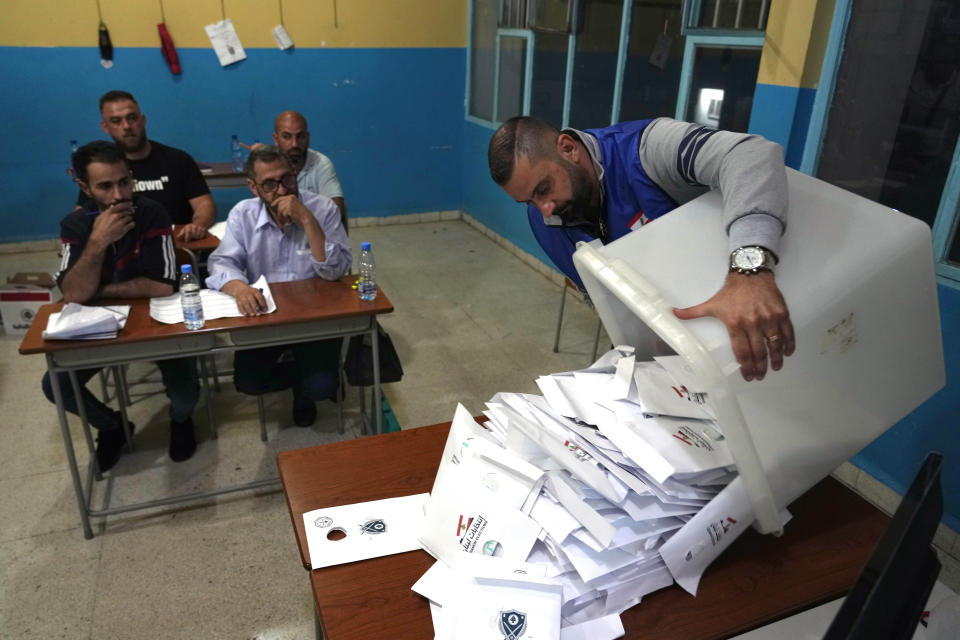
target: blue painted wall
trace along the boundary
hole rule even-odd
[[[801,163],[812,111],[816,89],[802,88],[758,83],[755,90],[749,132],[761,135],[782,145],[784,149],[785,163],[792,168],[799,169]]]
[[[199,161],[228,161],[230,136],[237,133],[244,141],[269,141],[274,116],[284,109],[297,109],[308,118],[313,145],[334,160],[353,218],[460,208],[465,49],[461,48],[323,49],[247,49],[248,59],[223,69],[210,49],[178,49],[184,73],[173,77],[156,48],[117,48],[114,68],[108,71],[89,63],[99,58],[96,48],[0,47],[0,135],[5,153],[0,154],[0,188],[5,195],[0,242],[56,237],[60,218],[72,207],[77,190],[65,172],[69,162],[69,140],[87,141],[105,137],[99,126],[98,97],[110,89],[121,88],[133,92],[147,117],[148,135],[157,140],[186,150]],[[220,220],[237,200],[249,196],[249,190],[214,191]]]

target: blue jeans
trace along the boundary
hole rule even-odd
[[[238,391],[252,396],[292,387],[294,394],[298,399],[313,400],[336,399],[339,386],[339,357],[342,339],[335,339],[238,351],[234,355],[234,384]],[[277,362],[285,350],[293,351],[293,361]]]
[[[199,397],[199,392],[196,359],[191,357],[157,361],[156,364],[161,372],[166,394],[170,401],[170,421],[181,422],[191,417]],[[111,430],[120,426],[121,420],[120,413],[111,409],[92,394],[86,387],[86,383],[99,372],[98,368],[75,371],[89,422],[92,427],[98,430]],[[68,373],[58,373],[58,380],[65,410],[76,415],[80,414]],[[42,382],[43,392],[49,401],[55,402],[49,372],[44,375]]]

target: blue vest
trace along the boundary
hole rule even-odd
[[[638,148],[643,129],[653,120],[643,120],[617,124],[606,128],[584,130],[596,137],[600,147],[600,162],[604,169],[603,183],[605,195],[601,214],[606,222],[607,236],[601,239],[605,244],[628,234],[637,223],[644,224],[676,208],[677,203],[649,178],[640,163]],[[593,241],[596,237],[579,227],[547,226],[539,209],[534,204],[528,204],[528,216],[532,231],[538,242],[556,266],[568,277],[582,288],[582,283],[573,264],[572,255],[578,241]]]

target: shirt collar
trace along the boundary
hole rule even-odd
[[[571,128],[563,129],[563,133],[575,135],[583,144],[590,156],[598,179],[600,191],[601,207],[605,201],[604,174],[604,169],[602,163],[602,153],[596,137],[591,134]]]
[[[271,225],[278,229],[278,227],[270,215],[262,199],[258,197],[257,200],[257,206],[259,210],[254,229],[258,230],[265,226]]]

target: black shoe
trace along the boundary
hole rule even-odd
[[[316,403],[312,400],[299,398],[294,395],[293,418],[294,424],[299,427],[308,427],[314,424],[317,414]]]
[[[126,443],[122,427],[118,425],[115,429],[98,432],[96,450],[96,456],[98,465],[101,472],[105,472],[114,467],[117,462]],[[135,429],[134,423],[128,423],[131,437],[133,436]]]
[[[187,419],[181,422],[171,421],[170,428],[169,456],[173,461],[178,462],[185,461],[192,457],[197,448],[192,418],[188,417]]]

